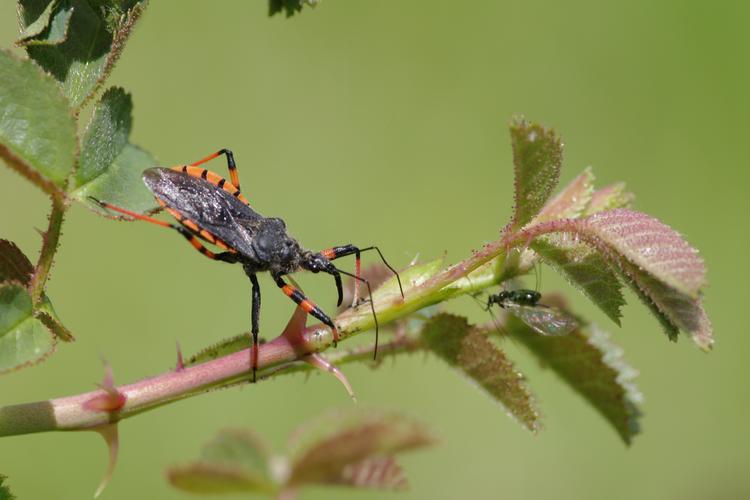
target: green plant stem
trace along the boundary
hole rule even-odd
[[[53,194],[51,212],[49,216],[49,223],[47,231],[43,235],[43,243],[33,277],[29,285],[29,289],[35,307],[40,304],[59,243],[66,205],[65,201],[62,195],[58,194]]]

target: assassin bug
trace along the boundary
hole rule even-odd
[[[494,303],[519,319],[538,333],[547,336],[561,336],[566,335],[578,327],[578,322],[568,315],[556,308],[540,304],[541,294],[537,291],[525,289],[515,289],[517,290],[504,291],[489,296],[485,310],[489,310]]]
[[[253,336],[252,363],[254,381],[258,360],[258,340],[261,297],[257,273],[268,271],[279,288],[304,310],[331,328],[335,345],[339,338],[337,329],[330,317],[298,288],[286,282],[283,276],[301,270],[327,273],[334,277],[338,295],[337,305],[341,304],[343,297],[341,274],[355,278],[354,305],[358,303],[359,283],[363,281],[371,293],[369,281],[360,276],[360,253],[371,250],[376,250],[384,264],[395,274],[403,298],[403,291],[399,274],[386,260],[377,246],[362,248],[349,244],[329,248],[317,253],[305,249],[287,233],[285,222],[279,218],[266,218],[251,208],[246,198],[241,194],[239,178],[232,151],[223,149],[189,165],[180,165],[169,168],[154,167],[143,171],[143,180],[160,205],[180,223],[179,225],[163,221],[92,198],[100,206],[140,220],[176,230],[197,250],[208,258],[229,263],[240,263],[252,284],[251,332]],[[229,181],[199,165],[225,154],[230,177]],[[336,268],[331,261],[349,255],[355,255],[355,274]],[[213,244],[224,251],[216,254],[204,246],[200,240]],[[378,324],[373,303],[370,297],[376,332],[375,357],[377,353]]]

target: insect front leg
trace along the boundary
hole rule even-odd
[[[334,260],[346,256],[355,254],[355,275],[357,279],[355,281],[354,296],[352,304],[355,307],[359,301],[359,285],[361,274],[361,253],[367,251],[376,250],[385,266],[395,274],[402,297],[404,296],[403,290],[399,274],[387,261],[380,250],[376,245],[361,249],[351,244],[347,244],[329,248],[321,251],[321,254],[329,260]]]
[[[258,345],[259,323],[259,319],[261,303],[261,296],[259,283],[256,274],[252,273],[248,273],[252,286],[251,326],[251,330],[253,338],[252,354],[253,382],[255,382],[258,363]]]
[[[339,339],[338,331],[335,325],[328,315],[314,303],[308,299],[302,291],[294,286],[289,284],[284,281],[281,274],[274,274],[273,277],[277,285],[282,291],[286,295],[290,298],[304,310],[331,328],[333,337],[333,343],[335,347]]]

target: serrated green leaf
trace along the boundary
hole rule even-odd
[[[16,42],[18,46],[37,44],[44,45],[53,45],[58,44],[64,41],[67,35],[67,31],[72,12],[72,8],[66,3],[61,4],[60,0],[51,0],[47,5],[39,16],[23,30]]]
[[[5,483],[7,477],[0,474],[0,500],[15,500],[16,498],[10,491],[9,487]]]
[[[626,444],[630,444],[632,437],[639,431],[638,420],[641,413],[637,406],[642,400],[642,396],[633,382],[637,372],[624,361],[622,349],[611,342],[607,333],[592,325],[580,328],[566,336],[558,337],[545,337],[535,334],[533,330],[512,315],[506,315],[504,330],[513,338],[525,346],[535,355],[542,365],[552,370],[585,399],[612,425]]]
[[[448,314],[439,314],[430,319],[424,326],[422,337],[428,347],[451,366],[461,371],[479,386],[493,399],[499,403],[526,428],[535,433],[540,427],[540,416],[533,397],[526,384],[523,376],[501,350],[496,346],[480,331],[470,326],[464,318]]]
[[[0,373],[5,373],[41,361],[53,352],[56,346],[56,339],[40,320],[34,317],[31,297],[28,292],[21,284],[9,282],[0,285]]]
[[[318,418],[295,431],[290,441],[291,473],[287,484],[293,487],[304,484],[343,484],[356,485],[353,476],[354,471],[366,461],[384,457],[389,457],[403,451],[419,448],[432,444],[435,438],[421,423],[398,414],[368,409],[357,409],[344,412],[334,412]],[[375,487],[386,486],[386,482],[381,485],[369,484]]]
[[[211,493],[254,492],[274,494],[279,488],[271,474],[269,461],[270,455],[265,444],[254,434],[248,430],[226,429],[219,432],[217,436],[203,447],[200,459],[192,464],[170,468],[167,473],[170,483],[179,489],[195,493]]]
[[[65,40],[55,45],[30,45],[26,47],[29,56],[57,80],[74,108],[80,108],[93,94],[100,83],[107,77],[120,53],[135,23],[142,13],[146,5],[145,1],[128,0],[124,2],[90,2],[86,0],[64,0],[64,6],[58,7],[58,12],[72,11]],[[26,29],[38,18],[40,0],[20,0],[20,6],[22,29]]]
[[[14,243],[7,240],[0,239],[0,283],[7,281],[12,281],[27,286],[31,280],[32,274],[34,270],[33,266],[28,259]],[[35,314],[40,321],[58,338],[64,341],[70,341],[75,340],[69,330],[62,325],[49,299],[46,295],[42,295],[42,302]]]
[[[549,236],[535,239],[530,246],[542,259],[546,263],[552,266],[570,283],[577,288],[619,326],[621,315],[621,307],[626,303],[622,294],[620,281],[617,276],[610,268],[607,262],[592,248],[584,243],[555,236]]]
[[[192,366],[216,359],[249,348],[252,344],[252,336],[249,332],[227,339],[223,340],[213,345],[202,350],[184,362],[184,366]]]
[[[8,240],[0,239],[0,282],[7,281],[17,281],[26,286],[31,279],[33,271],[33,266],[29,260],[17,246],[12,242]]]
[[[296,13],[302,11],[304,5],[308,5],[314,8],[321,0],[269,0],[269,16],[275,15],[276,13],[285,12],[287,17],[291,17]]]
[[[598,190],[594,192],[588,205],[583,215],[589,215],[598,212],[620,208],[629,208],[634,200],[634,195],[626,191],[626,187],[624,183],[616,183]]]
[[[142,181],[142,172],[146,169],[156,165],[156,160],[151,154],[131,144],[126,144],[120,153],[103,173],[92,180],[73,191],[73,196],[96,212],[111,216],[98,205],[90,200],[90,196],[139,213],[144,213],[157,207],[153,196]]]
[[[132,110],[133,106],[131,96],[120,87],[112,87],[105,92],[97,104],[83,138],[79,164],[74,177],[76,188],[93,180],[104,173],[127,144],[132,126]]]
[[[49,192],[56,190],[55,186],[64,186],[74,163],[77,145],[75,125],[67,102],[52,78],[44,74],[30,61],[18,60],[6,51],[0,50],[0,135],[0,156],[10,166]]]
[[[513,122],[510,127],[511,138],[515,171],[515,202],[514,213],[510,226],[510,230],[517,230],[524,226],[538,214],[549,198],[557,185],[559,178],[562,159],[562,144],[559,137],[555,135],[554,131],[521,119]]]

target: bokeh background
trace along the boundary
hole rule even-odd
[[[164,166],[193,160],[224,146],[235,150],[245,192],[262,214],[284,216],[293,233],[309,248],[341,243],[379,244],[394,263],[405,266],[417,253],[425,259],[444,254],[453,263],[498,234],[512,207],[512,169],[507,123],[517,113],[558,129],[566,143],[563,183],[591,164],[601,185],[624,179],[637,195],[636,207],[676,227],[705,256],[711,282],[704,299],[718,338],[714,352],[706,356],[683,338],[677,345],[668,342],[657,324],[631,294],[621,330],[548,270],[541,290],[564,289],[578,310],[609,329],[639,372],[638,384],[645,395],[643,432],[629,449],[591,408],[516,346],[508,346],[541,401],[547,428],[532,436],[434,357],[403,357],[374,371],[363,365],[345,369],[362,404],[397,409],[423,418],[442,438],[440,446],[403,457],[412,490],[395,498],[750,499],[750,417],[747,254],[750,172],[747,161],[750,72],[750,4],[733,1],[407,2],[329,0],[291,19],[266,17],[266,1],[185,2],[153,1],[109,81],[133,93],[135,106],[134,142],[154,153]],[[238,268],[205,260],[177,237],[149,225],[110,222],[77,205],[69,213],[49,292],[61,317],[78,338],[42,365],[0,378],[0,405],[89,391],[102,375],[101,355],[113,366],[117,382],[130,381],[166,370],[174,363],[176,339],[188,353],[249,327],[250,284]],[[164,481],[164,467],[196,457],[201,444],[224,426],[252,426],[281,450],[290,429],[327,409],[352,405],[334,378],[313,374],[208,394],[127,420],[121,426],[122,446],[118,470],[102,499],[187,498]],[[106,451],[98,436],[85,432],[6,437],[0,441],[0,469],[20,499],[89,499],[104,468]],[[0,233],[35,257],[49,207],[45,196],[6,168],[0,168]],[[280,331],[294,307],[264,276],[263,331]],[[330,280],[300,275],[300,283],[325,307],[331,310],[336,295]],[[17,34],[13,1],[0,3],[0,46],[9,47]],[[388,498],[391,494],[321,489],[304,492],[302,498]],[[480,322],[487,319],[466,297],[447,306]]]

